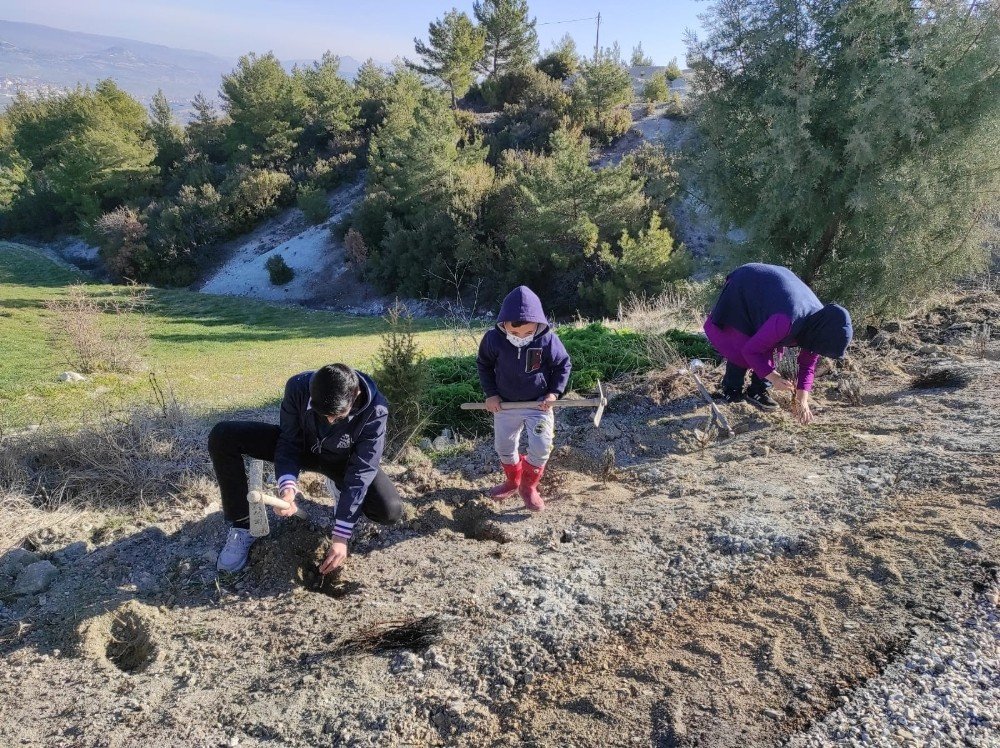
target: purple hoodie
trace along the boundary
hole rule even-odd
[[[752,368],[758,377],[766,378],[774,369],[785,347],[799,346],[797,389],[811,390],[816,366],[820,355],[841,358],[853,336],[852,322],[847,310],[835,304],[824,305],[807,285],[787,268],[759,263],[750,263],[737,268],[728,277],[719,298],[705,323],[706,333],[715,348],[727,359],[741,366]]]
[[[550,393],[562,397],[568,385],[571,369],[570,357],[558,336],[551,330],[538,296],[526,286],[519,286],[509,293],[504,300],[495,326],[484,335],[479,348],[477,364],[481,386],[487,398],[498,394],[502,401],[538,401]],[[502,327],[503,322],[520,321],[537,322],[539,326],[531,343],[523,348],[518,348],[509,342]]]
[[[727,278],[721,294],[710,315],[713,322],[721,328],[731,327],[749,336],[756,336],[767,327],[774,326],[772,346],[797,346],[816,354],[833,358],[842,358],[853,336],[852,322],[847,310],[836,304],[823,304],[809,287],[788,268],[760,263],[750,263],[737,268]]]

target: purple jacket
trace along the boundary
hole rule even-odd
[[[835,304],[823,305],[810,288],[790,270],[783,267],[758,263],[751,263],[739,267],[730,274],[711,314],[712,320],[721,328],[732,327],[749,336],[757,335],[777,314],[783,317],[782,324],[774,326],[775,345],[800,347],[814,353],[832,358],[842,358],[853,336],[853,330],[850,316],[846,309]]]
[[[568,353],[556,334],[551,330],[538,296],[526,286],[519,286],[509,293],[504,300],[495,326],[485,334],[480,344],[477,360],[477,365],[481,386],[487,398],[498,394],[502,401],[539,401],[551,392],[560,397],[564,394],[569,382],[571,363]],[[517,348],[508,341],[501,323],[519,321],[536,322],[539,326],[531,343],[523,348]]]
[[[274,461],[279,490],[289,487],[297,490],[297,481],[301,466],[301,453],[310,453],[323,461],[347,464],[342,484],[338,484],[341,495],[337,505],[333,535],[348,540],[360,516],[365,496],[378,471],[385,444],[388,410],[388,403],[369,376],[361,372],[357,372],[362,395],[344,420],[331,425],[311,407],[309,385],[313,372],[307,371],[292,377],[287,382],[280,409],[280,434],[276,447]]]

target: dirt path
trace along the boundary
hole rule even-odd
[[[755,569],[740,578],[716,584],[704,597],[686,602],[673,614],[660,616],[630,635],[599,645],[566,673],[540,683],[510,717],[508,728],[535,744],[548,744],[546,736],[559,735],[561,745],[628,744],[623,736],[636,736],[642,744],[709,746],[776,745],[822,716],[907,648],[918,627],[952,621],[949,606],[955,600],[979,594],[994,583],[1000,525],[995,509],[974,499],[934,494],[901,497],[893,508],[875,520],[821,541],[815,548]]]
[[[869,690],[940,637],[963,631],[968,605],[995,617],[1000,533],[999,410],[993,406],[1000,369],[994,341],[984,360],[969,356],[968,326],[1000,307],[994,294],[971,295],[859,347],[858,369],[819,378],[817,423],[800,428],[785,411],[765,416],[743,404],[729,408],[737,438],[718,442],[704,436],[707,413],[683,378],[614,396],[599,432],[586,425],[586,413],[561,415],[557,455],[544,483],[550,505],[542,515],[527,515],[513,503],[489,506],[477,494],[495,479],[494,459],[486,444],[433,465],[417,452],[391,471],[409,502],[406,522],[390,529],[367,525],[354,541],[350,563],[337,584],[317,590],[311,566],[324,544],[322,531],[290,520],[255,547],[248,571],[217,580],[213,560],[224,533],[214,494],[188,497],[158,516],[123,516],[90,510],[30,537],[28,544],[57,567],[54,580],[42,593],[17,594],[3,571],[15,562],[13,551],[0,558],[0,726],[0,745],[89,746],[175,745],[752,746],[840,744],[841,721],[860,726]],[[989,745],[1000,681],[1000,654],[969,651],[981,674],[961,688],[976,709],[951,708],[938,740],[912,732],[913,745]],[[435,615],[444,628],[432,647],[373,654],[347,642],[391,623]],[[965,388],[913,390],[911,376],[946,363],[971,375]],[[880,718],[888,734],[867,744],[907,746],[907,726]],[[861,387],[862,406],[852,405],[840,392],[849,381]]]

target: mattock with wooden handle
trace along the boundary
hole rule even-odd
[[[711,395],[700,379],[698,372],[704,370],[705,366],[703,362],[699,359],[692,359],[689,364],[688,370],[694,379],[697,387],[702,397],[708,404],[712,413],[712,420],[718,423],[720,427],[725,429],[729,437],[734,437],[734,431],[729,424],[728,419],[724,416],[715,403]]]
[[[277,497],[267,494],[263,490],[263,462],[259,460],[251,460],[248,478],[248,496],[250,533],[253,537],[258,538],[268,535],[270,531],[266,508],[267,505],[281,509],[288,509],[291,505]],[[308,513],[297,504],[297,510],[295,516],[308,521]],[[303,495],[297,494],[297,499]]]
[[[597,407],[593,422],[594,427],[599,426],[607,403],[600,380],[597,383],[598,397],[586,399],[559,399],[550,403],[552,407]],[[511,401],[500,403],[501,410],[537,408],[539,401]],[[464,410],[487,410],[487,405],[481,401],[474,403],[464,403],[459,406]]]

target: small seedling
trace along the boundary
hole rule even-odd
[[[855,374],[844,374],[840,379],[836,387],[843,398],[852,405],[857,406],[862,405],[862,381],[860,377]]]
[[[602,456],[600,472],[602,482],[606,483],[614,478],[616,473],[616,453],[613,446],[609,446],[605,451]]]
[[[985,358],[987,348],[991,339],[992,332],[990,324],[985,322],[980,325],[974,327],[972,334],[972,344],[974,349],[980,358]]]

